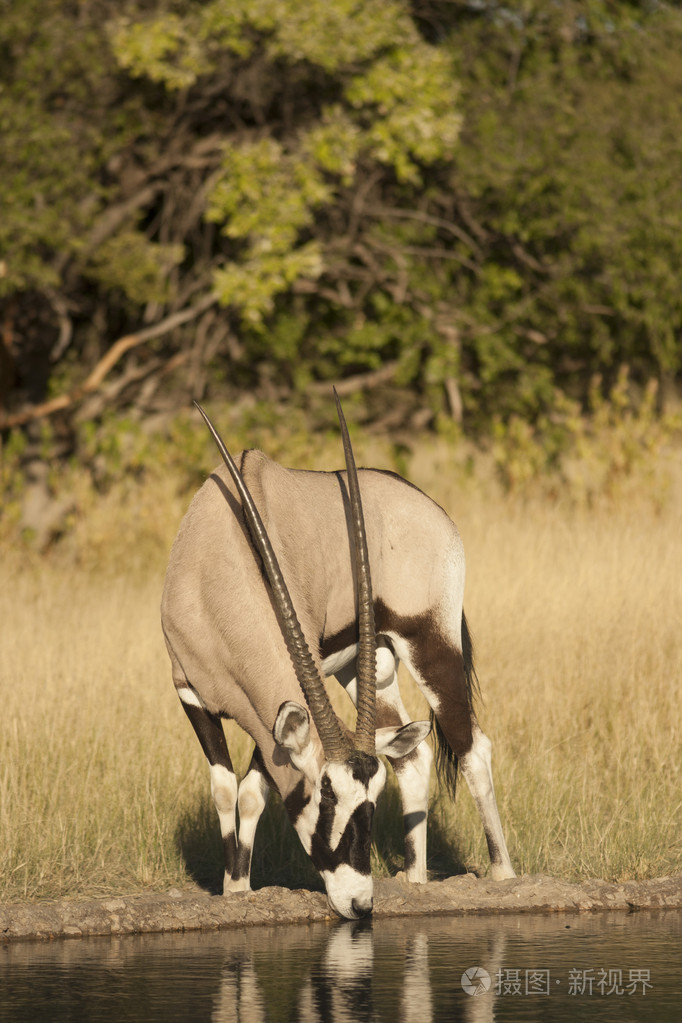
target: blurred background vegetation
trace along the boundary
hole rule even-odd
[[[515,867],[565,876],[647,877],[680,869],[680,645],[682,470],[679,391],[682,356],[682,11],[678,4],[641,0],[4,0],[0,18],[0,675],[5,709],[0,728],[0,891],[13,898],[129,891],[220,877],[219,842],[201,753],[172,694],[157,607],[168,550],[190,496],[217,462],[216,450],[190,400],[205,402],[231,449],[258,446],[289,466],[330,469],[343,461],[330,385],[341,392],[359,463],[397,470],[435,497],[460,525],[468,557],[467,611],[480,640],[478,665],[496,752],[496,789]],[[430,827],[433,870],[483,869],[487,859],[475,808],[464,799],[457,816],[436,800]],[[266,817],[255,874],[272,880],[293,848]],[[375,850],[375,866],[386,873],[401,864],[398,812]]]
[[[47,544],[64,529],[74,498],[61,496],[57,470],[76,463],[101,490],[110,476],[146,473],[160,449],[150,437],[185,446],[177,456],[188,465],[198,445],[184,415],[192,397],[231,410],[229,442],[252,444],[262,426],[276,427],[283,410],[290,431],[332,426],[331,381],[346,396],[351,420],[392,439],[395,464],[424,431],[488,449],[504,486],[513,488],[550,471],[570,476],[575,452],[587,450],[601,464],[584,491],[660,451],[674,428],[682,349],[682,189],[682,13],[676,4],[622,0],[307,0],[10,0],[0,21],[0,474],[5,526]]]

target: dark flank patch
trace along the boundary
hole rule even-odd
[[[294,827],[305,806],[310,802],[310,796],[305,794],[305,781],[303,777],[301,778],[293,789],[284,799],[285,808]]]
[[[440,707],[437,719],[448,745],[456,757],[460,757],[470,749],[472,744],[472,697],[471,674],[466,671],[462,653],[442,635],[434,614],[429,611],[411,616],[400,616],[387,607],[381,599],[375,601],[376,632],[396,632],[410,643],[413,666],[439,699]]]
[[[383,727],[389,727],[398,728],[402,727],[403,721],[394,706],[383,704],[378,694],[377,701],[377,729]]]
[[[353,621],[348,625],[338,632],[328,637],[321,636],[319,642],[321,657],[323,660],[331,655],[339,652],[357,643],[358,639],[358,629],[357,622]]]
[[[441,710],[440,717],[431,715],[435,738],[436,770],[439,777],[455,800],[459,757],[469,750],[473,738],[473,734],[466,749],[455,747],[450,738],[446,714]],[[460,684],[464,688],[468,705],[470,726],[475,722],[474,697],[481,697],[475,669],[473,643],[466,618],[463,612],[461,625],[462,635],[462,648],[460,674]],[[461,678],[463,672],[463,683]]]
[[[223,837],[223,849],[226,874],[231,877],[234,877],[234,872],[237,861],[237,840],[234,832],[231,832]]]
[[[399,635],[409,642],[415,669],[439,699],[440,709],[437,717],[433,714],[437,773],[454,796],[459,758],[470,750],[473,739],[472,725],[475,720],[474,698],[478,693],[478,685],[473,659],[473,646],[465,615],[462,616],[462,652],[443,636],[433,612],[427,611],[412,615],[398,615],[380,598],[375,598],[375,621],[377,634],[391,632]],[[321,651],[323,658],[344,649],[357,641],[357,624],[353,621],[338,632],[321,640]],[[378,704],[378,714],[382,713]]]

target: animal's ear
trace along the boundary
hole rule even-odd
[[[394,758],[401,758],[413,751],[428,735],[431,729],[430,721],[415,721],[399,728],[391,727],[380,728],[376,732],[376,747],[377,753]]]
[[[286,701],[280,706],[273,729],[273,737],[278,744],[293,753],[300,754],[310,742],[310,726],[308,712],[304,707],[292,701]]]
[[[292,763],[296,768],[304,773],[309,780],[313,781],[318,773],[312,744],[310,740],[310,721],[308,711],[301,705],[292,701],[286,701],[280,706],[272,732],[274,738],[277,744],[288,751]]]

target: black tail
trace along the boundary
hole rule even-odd
[[[455,798],[458,772],[458,758],[449,745],[435,715],[432,710],[431,715],[432,730],[435,737],[435,748],[436,768],[440,783],[444,784],[453,799]],[[472,639],[464,613],[462,613],[462,655],[467,697],[472,719],[475,719],[474,700],[480,698],[480,687],[474,664],[474,653]]]

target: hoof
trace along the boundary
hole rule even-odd
[[[512,867],[508,867],[500,865],[491,867],[491,876],[494,881],[499,881],[516,878],[516,874]]]
[[[234,893],[246,892],[251,891],[250,881],[247,877],[235,880],[231,879],[226,879],[224,883],[223,894],[225,896]]]

